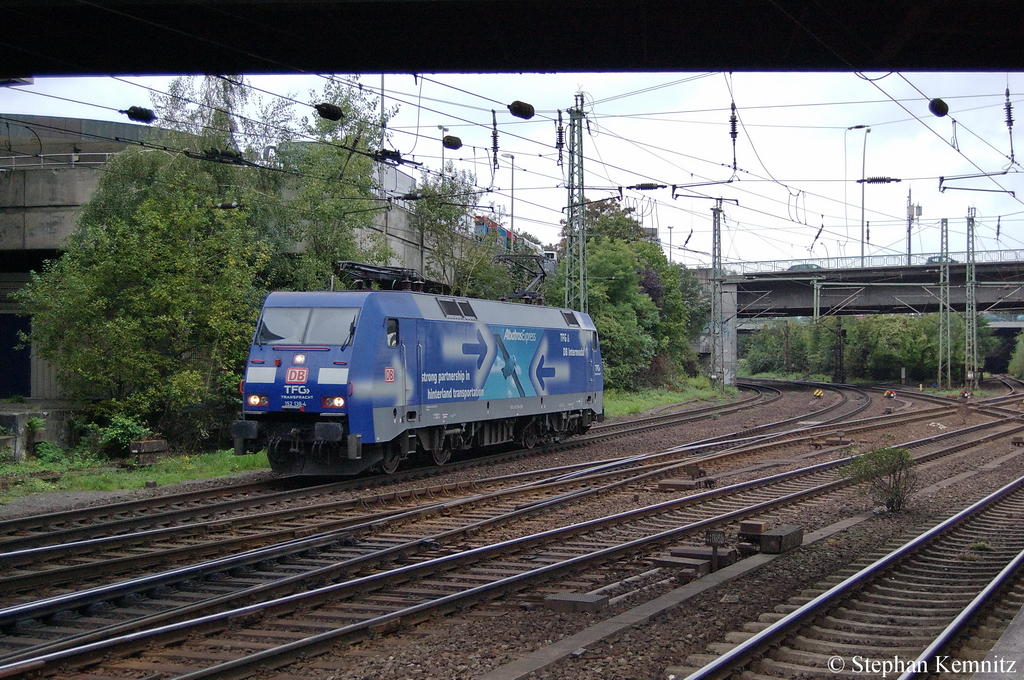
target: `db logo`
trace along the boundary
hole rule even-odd
[[[302,367],[291,367],[287,369],[285,380],[286,383],[295,384],[299,384],[306,383],[308,378],[308,368]]]
[[[392,367],[384,367],[384,381],[387,383],[391,383],[395,382],[395,369]]]

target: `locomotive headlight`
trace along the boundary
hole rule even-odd
[[[322,403],[325,408],[339,408],[345,406],[345,398],[338,396],[336,397],[324,397]]]
[[[247,399],[247,403],[251,406],[265,406],[269,404],[269,400],[268,396],[252,394]]]
[[[295,354],[293,357],[293,363],[296,365],[302,365],[306,363],[306,354]]]

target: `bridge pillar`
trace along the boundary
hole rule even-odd
[[[723,322],[721,327],[722,339],[722,352],[724,373],[723,384],[733,386],[736,382],[736,376],[738,349],[737,336],[737,285],[733,283],[721,283],[721,311]],[[709,328],[700,336],[698,347],[699,362],[706,375],[713,371],[713,344]],[[709,288],[707,278],[709,270],[697,270],[697,277]]]

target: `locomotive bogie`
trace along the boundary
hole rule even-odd
[[[273,293],[266,299],[248,359],[243,386],[243,418],[232,424],[236,453],[266,445],[273,469],[288,474],[355,474],[371,468],[392,472],[403,460],[417,453],[431,456],[436,464],[447,462],[453,452],[512,442],[530,446],[586,431],[593,422],[603,417],[603,379],[597,334],[588,316],[570,310],[400,291],[343,291],[308,293]]]

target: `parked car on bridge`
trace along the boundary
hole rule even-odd
[[[788,268],[789,271],[808,270],[814,270],[823,269],[820,265],[812,263],[802,263],[793,265]]]
[[[926,264],[931,264],[954,263],[958,263],[958,261],[954,259],[949,257],[939,256],[933,256],[926,259]]]

